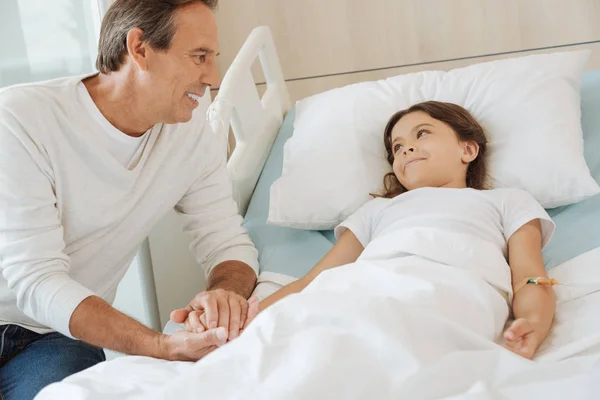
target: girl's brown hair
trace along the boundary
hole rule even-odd
[[[388,122],[384,131],[384,140],[388,162],[393,166],[394,160],[394,154],[392,146],[392,130],[399,120],[408,114],[419,111],[426,113],[432,118],[445,123],[451,127],[461,141],[472,141],[478,144],[479,148],[478,156],[468,165],[466,180],[467,187],[482,190],[487,188],[487,171],[486,164],[487,140],[483,128],[471,114],[461,106],[451,103],[428,101],[416,104],[407,109],[395,113]],[[392,198],[407,191],[392,171],[384,176],[384,193],[379,197]]]

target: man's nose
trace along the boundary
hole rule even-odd
[[[214,88],[218,86],[220,82],[219,77],[219,72],[216,63],[211,63],[206,71],[205,70],[200,79],[201,83],[210,87]]]

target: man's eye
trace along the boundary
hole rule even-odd
[[[202,63],[206,62],[206,55],[198,55],[200,56],[196,56],[196,61],[197,59],[198,63]]]

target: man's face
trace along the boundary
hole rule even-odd
[[[181,7],[176,12],[174,18],[174,24],[176,32],[172,40],[170,48],[166,51],[159,51],[149,48],[147,71],[147,91],[153,94],[152,99],[148,99],[156,110],[157,116],[163,123],[175,123],[186,122],[191,119],[193,110],[198,106],[198,98],[204,95],[206,87],[218,85],[218,72],[215,60],[219,48],[217,28],[214,16],[210,9],[201,3],[192,3]]]

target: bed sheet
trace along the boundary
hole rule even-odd
[[[197,364],[185,362],[171,362],[144,357],[130,356],[103,363],[68,378],[62,382],[50,386],[42,391],[36,400],[64,399],[80,400],[141,399],[152,399],[167,385],[190,371]],[[552,386],[556,377],[549,371],[562,362],[580,365],[600,365],[600,320],[597,316],[600,305],[600,292],[590,293],[592,289],[561,287],[557,287],[557,312],[551,332],[536,356],[537,363],[530,367],[548,372],[546,386]],[[584,282],[590,279],[600,265],[600,246],[551,270],[549,274],[557,279],[576,282]],[[586,382],[590,377],[573,373],[570,378],[575,383],[578,379]],[[501,397],[471,397],[466,393],[462,396],[457,394],[457,398],[487,399]],[[554,397],[543,398],[562,399],[568,397],[566,393],[554,393]],[[598,392],[588,392],[583,398],[595,398]],[[580,394],[590,390],[584,386],[578,385]],[[194,398],[202,398],[202,393],[198,392]],[[482,387],[487,387],[487,382],[481,382]],[[278,287],[273,284],[272,291]],[[488,376],[492,381],[495,376]]]
[[[263,280],[282,282],[288,277],[298,278],[304,275],[336,243],[332,231],[308,231],[267,225],[270,186],[281,174],[283,159],[283,148],[287,140],[292,136],[295,111],[293,107],[285,118],[259,180],[246,215],[245,224],[259,251],[259,261]],[[573,205],[547,210],[557,226],[553,239],[544,250],[544,257],[547,271],[585,252],[600,246],[600,195]],[[582,85],[582,124],[584,133],[585,153],[586,160],[595,179],[600,183],[600,115],[597,111],[600,107],[600,71],[589,71],[584,74]]]

